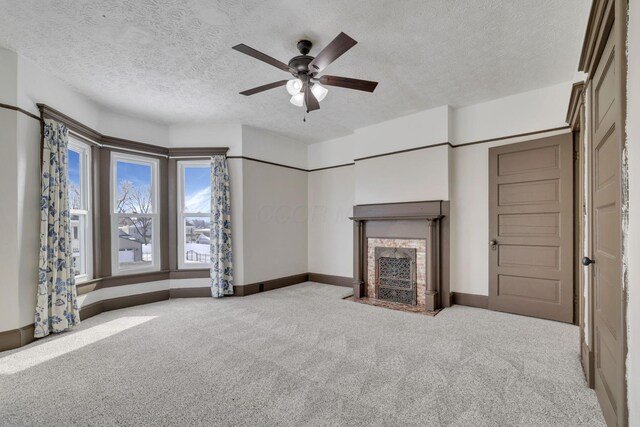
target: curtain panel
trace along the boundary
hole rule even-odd
[[[42,163],[41,174],[41,203],[39,273],[35,319],[35,337],[40,338],[52,333],[62,332],[80,323],[74,274],[71,241],[71,231],[68,192],[68,129],[64,125],[46,118],[43,129]]]
[[[227,160],[225,155],[216,155],[211,157],[211,237],[210,241],[211,247],[211,272],[210,270],[212,296],[216,298],[233,294],[233,284],[231,218],[230,187]]]

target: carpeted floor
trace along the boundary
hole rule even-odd
[[[376,425],[524,426],[553,425],[595,426],[604,424],[593,391],[588,389],[582,375],[578,352],[578,328],[571,325],[459,306],[446,309],[434,317],[401,312],[342,300],[351,290],[312,282],[242,298],[208,299],[179,299],[104,313],[83,322],[77,329],[0,355],[0,426],[42,425],[57,426],[86,425],[231,425],[235,426]]]

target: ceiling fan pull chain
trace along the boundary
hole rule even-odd
[[[307,112],[305,108],[303,115],[303,122],[306,122],[306,116]]]

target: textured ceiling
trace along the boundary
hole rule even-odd
[[[464,106],[573,79],[590,4],[588,0],[334,0],[312,1],[290,0],[174,0],[82,1],[0,0],[0,44],[22,54],[107,108],[162,122],[232,121],[273,130],[309,143],[348,134],[355,129],[440,105]],[[249,97],[238,95],[239,91],[288,77],[284,72],[230,49],[236,44],[245,43],[286,63],[296,53],[295,43],[303,37],[314,41],[313,56],[342,30],[360,43],[324,70],[328,74],[380,81],[374,94],[331,87],[319,111],[311,113],[303,124],[303,109],[292,106],[283,87]]]

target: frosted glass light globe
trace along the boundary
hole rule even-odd
[[[302,107],[304,103],[304,94],[300,92],[298,92],[291,97],[290,102],[294,105],[298,107]]]
[[[303,86],[303,82],[299,79],[292,79],[294,80],[289,80],[286,85],[287,90],[290,95],[294,95],[300,92]]]
[[[317,83],[316,83],[312,86],[311,90],[314,95],[318,101],[319,102],[321,102],[326,96],[329,90]]]

